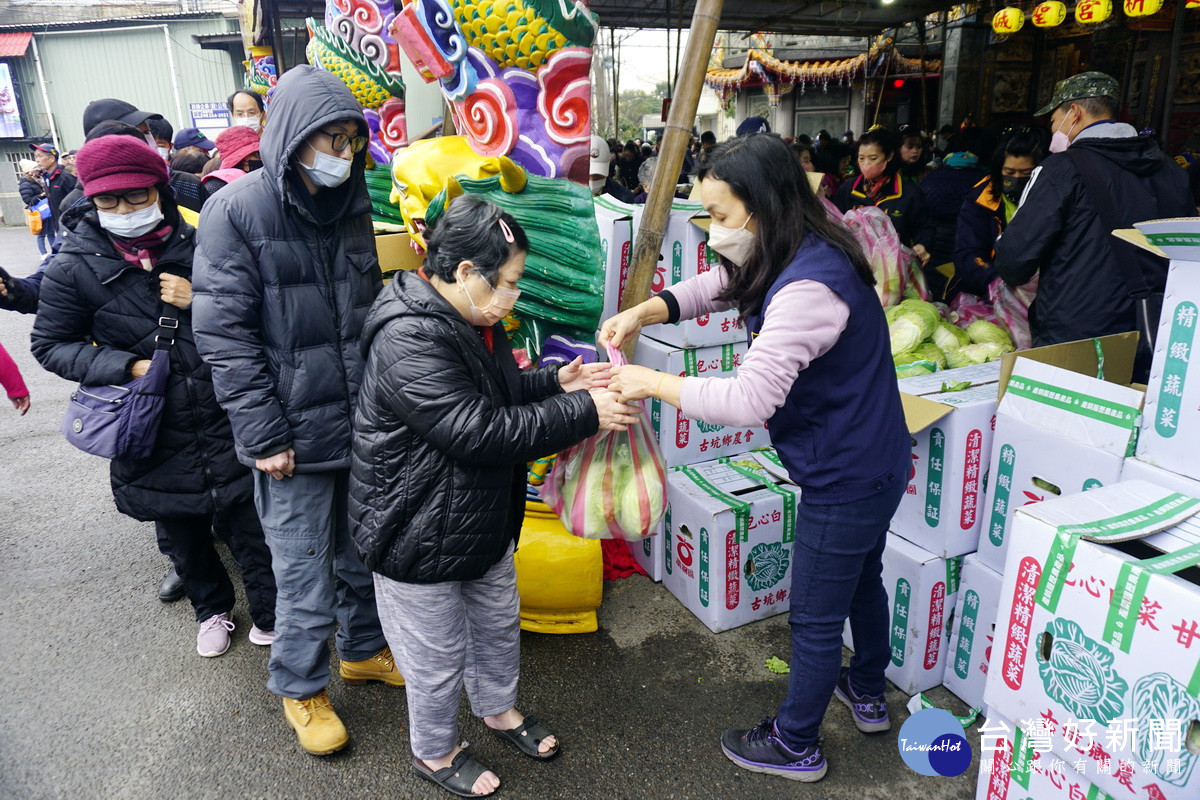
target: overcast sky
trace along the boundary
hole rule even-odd
[[[667,32],[663,30],[620,30],[615,31],[621,58],[621,90],[653,91],[657,83],[667,80],[668,58]],[[671,69],[674,70],[674,59],[676,33],[670,35],[670,47]],[[682,48],[686,51],[689,33],[685,30],[681,38]],[[604,39],[606,47],[608,42],[608,30],[604,29]]]

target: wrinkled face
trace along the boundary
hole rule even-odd
[[[34,152],[34,161],[38,164],[39,168],[45,171],[50,171],[54,166],[57,160],[50,154],[39,150]]]

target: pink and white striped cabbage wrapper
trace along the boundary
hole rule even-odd
[[[613,539],[640,540],[653,534],[666,509],[666,471],[662,454],[646,414],[642,414],[625,432],[601,431],[583,442],[560,453],[541,490],[541,498],[558,516],[571,533],[584,539]],[[610,360],[615,367],[627,363],[621,351],[609,348]]]

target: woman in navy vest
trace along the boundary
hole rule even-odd
[[[776,714],[750,730],[727,730],[721,740],[725,754],[742,768],[808,782],[823,778],[827,764],[818,742],[819,726],[832,694],[848,706],[860,732],[888,731],[884,670],[889,658],[889,615],[880,566],[889,524],[905,489],[911,450],[892,364],[887,328],[865,257],[849,232],[827,215],[810,190],[802,168],[779,136],[757,133],[719,144],[698,171],[702,203],[712,218],[709,246],[720,255],[723,268],[700,275],[606,321],[599,340],[620,346],[645,326],[737,307],[747,325],[751,345],[735,379],[682,378],[631,365],[614,369],[612,387],[627,401],[655,397],[680,408],[689,417],[742,428],[767,423],[774,444],[792,480],[802,488],[793,558],[791,602],[792,657],[788,693]],[[848,669],[841,669],[842,629],[849,618],[857,652]]]

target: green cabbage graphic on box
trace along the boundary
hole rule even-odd
[[[1070,620],[1057,618],[1048,625],[1045,634],[1051,637],[1048,657],[1044,657],[1045,644],[1040,640],[1035,643],[1039,673],[1047,695],[1072,712],[1077,719],[1093,719],[1102,724],[1107,724],[1124,710],[1123,698],[1128,684],[1112,668],[1114,657],[1106,647],[1087,637],[1078,624]]]
[[[759,544],[752,548],[747,559],[744,572],[747,584],[754,591],[764,590],[773,586],[785,577],[789,564],[789,555],[780,542],[779,543]]]
[[[1143,676],[1135,685],[1131,700],[1131,712],[1137,716],[1140,735],[1135,738],[1135,752],[1140,762],[1152,765],[1153,774],[1163,781],[1181,787],[1187,784],[1199,758],[1184,746],[1187,727],[1192,719],[1200,719],[1200,700],[1190,695],[1185,686],[1163,672]],[[1177,751],[1166,750],[1163,740],[1180,742],[1181,748]],[[1150,736],[1152,720],[1155,726],[1161,726],[1165,735],[1161,737]]]

